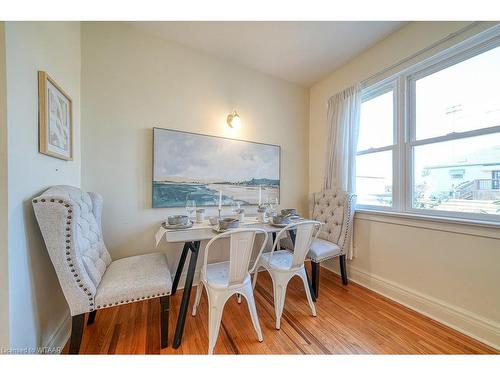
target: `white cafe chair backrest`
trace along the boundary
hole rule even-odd
[[[275,251],[276,251],[281,239],[290,231],[295,231],[295,243],[293,247],[293,257],[291,267],[290,269],[295,269],[301,267],[304,263],[306,257],[311,245],[312,241],[317,238],[322,224],[318,221],[308,220],[289,224],[277,233],[271,252],[270,258],[270,262]]]
[[[258,228],[245,228],[241,229],[235,229],[218,235],[213,238],[207,243],[205,251],[203,265],[201,273],[202,278],[206,279],[206,271],[207,267],[209,250],[213,243],[223,238],[229,237],[230,244],[229,249],[229,273],[228,286],[237,285],[243,283],[249,272],[252,273],[254,268],[264,249],[268,239],[268,235],[266,231]],[[264,234],[264,240],[255,260],[254,265],[251,270],[249,269],[255,238],[258,233]]]

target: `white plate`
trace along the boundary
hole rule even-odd
[[[211,229],[217,233],[223,233],[228,231],[229,230],[231,229],[221,229],[218,227],[214,227]]]
[[[163,222],[162,225],[165,229],[170,229],[168,230],[177,229],[187,229],[192,227],[193,226],[193,222],[191,220],[188,224],[184,224],[170,225],[166,223],[168,222]]]
[[[290,224],[291,223],[285,224],[280,224],[270,223],[270,225],[281,228],[283,228]]]

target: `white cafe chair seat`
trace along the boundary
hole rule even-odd
[[[226,289],[229,283],[230,261],[225,261],[227,262],[222,262],[210,264],[207,265],[206,275],[207,279],[207,283],[209,287],[221,289]],[[250,280],[250,274],[245,277],[244,283]]]
[[[268,268],[272,268],[282,270],[287,270],[291,268],[293,260],[293,252],[286,250],[279,250],[272,253],[271,252],[262,254],[260,262],[263,267]]]
[[[283,228],[276,236],[271,252],[263,254],[256,264],[253,282],[253,286],[255,289],[259,268],[265,268],[270,274],[273,284],[275,315],[276,322],[275,323],[276,329],[280,329],[280,323],[284,307],[287,285],[292,277],[298,276],[302,279],[307,299],[311,309],[312,315],[316,317],[316,309],[311,294],[304,263],[305,258],[310,248],[312,242],[318,234],[322,223],[315,221],[303,221],[290,224]],[[276,250],[278,245],[283,237],[288,235],[291,230],[296,231],[295,238],[295,244],[292,244],[293,251],[285,250]]]

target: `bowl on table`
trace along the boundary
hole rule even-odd
[[[293,216],[297,215],[297,210],[293,208],[289,208],[285,209],[282,209],[281,211],[281,215],[286,217],[287,216]]]
[[[240,222],[238,219],[232,218],[224,218],[218,220],[219,228],[219,230],[225,230],[238,228],[240,224]]]
[[[172,215],[167,218],[167,223],[172,226],[175,225],[187,225],[189,222],[189,217],[186,215]]]
[[[271,223],[275,225],[286,225],[290,224],[290,220],[289,216],[279,215],[275,215],[271,217]]]

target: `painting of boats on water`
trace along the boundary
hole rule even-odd
[[[259,203],[259,194],[262,203],[271,202],[279,202],[280,188],[280,146],[190,133],[166,129],[153,128],[153,174],[152,203],[153,207],[184,207],[187,200],[194,200],[197,206],[216,206],[219,202],[219,194],[222,194],[222,205],[226,206],[237,202],[243,205],[255,205]]]

